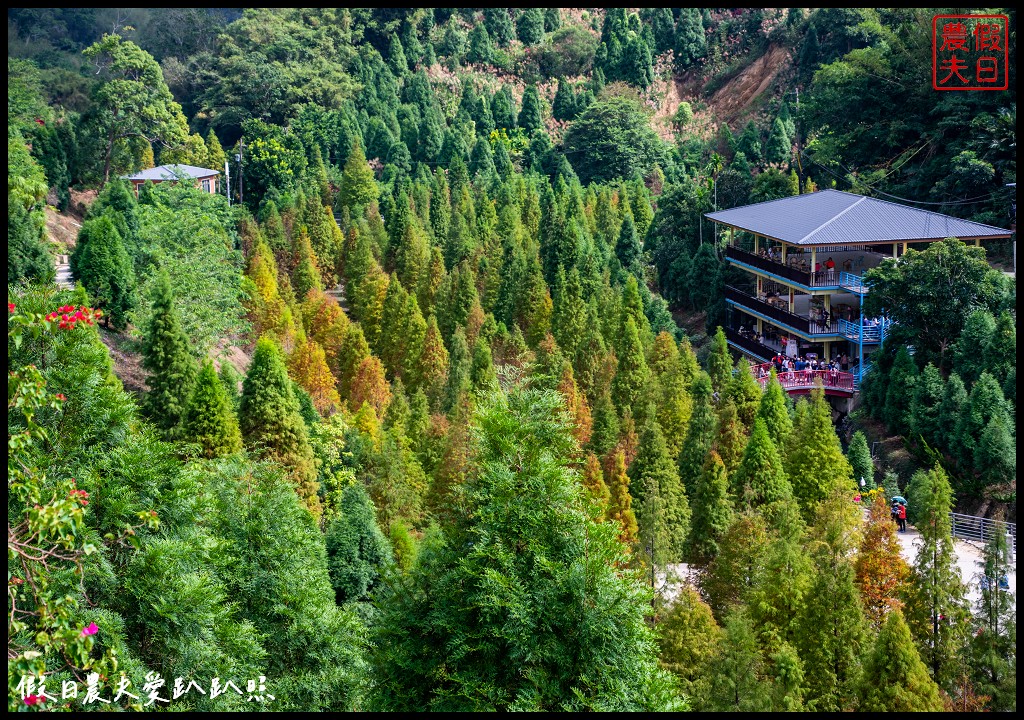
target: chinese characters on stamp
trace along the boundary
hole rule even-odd
[[[972,15],[936,15],[933,19],[933,86],[934,90],[1008,90],[1008,19],[1005,15]]]

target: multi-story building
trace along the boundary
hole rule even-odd
[[[706,214],[706,218],[726,228],[728,242],[725,251],[727,261],[742,272],[743,279],[725,287],[727,310],[726,338],[733,348],[763,364],[778,354],[842,362],[842,372],[823,376],[827,394],[851,397],[870,363],[870,354],[883,343],[890,319],[865,317],[862,308],[869,289],[862,280],[865,271],[905,254],[909,248],[923,249],[924,244],[952,237],[977,245],[982,241],[1010,239],[1011,231],[877,199],[834,190],[826,190]],[[811,372],[783,382],[791,393],[807,392],[815,377]]]

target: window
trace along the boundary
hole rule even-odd
[[[201,182],[202,190],[207,193],[211,192],[211,179],[203,179]]]

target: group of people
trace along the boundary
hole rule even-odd
[[[893,499],[891,509],[891,517],[897,525],[899,532],[906,532],[906,526],[907,508],[905,503],[901,503],[898,499]]]
[[[780,354],[776,354],[771,361],[777,373],[780,377],[792,378],[794,373],[819,372],[828,373],[833,382],[837,381],[841,366],[839,359],[835,358],[828,362],[823,360],[819,361],[816,357],[807,358],[800,356],[793,358]]]

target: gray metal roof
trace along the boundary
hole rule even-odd
[[[176,174],[181,174],[194,178],[203,178],[220,174],[220,171],[181,164],[170,164],[143,170],[132,175],[121,176],[125,179],[143,181],[150,180],[154,181],[171,180],[176,179]]]
[[[1009,238],[1012,233],[1008,230],[877,199],[830,189],[705,214],[713,221],[796,245],[812,246],[904,242],[939,240],[949,237],[966,238]]]

